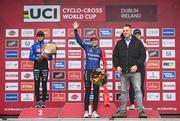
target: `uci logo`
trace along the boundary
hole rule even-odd
[[[60,20],[60,6],[56,5],[39,5],[37,6],[24,6],[24,22],[59,22]]]

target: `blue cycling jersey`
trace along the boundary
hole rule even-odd
[[[82,42],[82,41],[78,34],[77,30],[74,31],[76,40],[79,45],[84,48],[86,55],[86,60],[85,69],[95,69],[100,67],[100,61],[102,57],[102,51],[99,47],[97,48],[93,48],[93,47]]]
[[[30,50],[29,60],[30,59],[32,61],[36,61],[38,58],[42,53],[42,48],[44,45],[44,41],[39,41],[37,42],[33,45],[32,46]],[[52,56],[50,56],[52,55],[48,56],[48,60],[52,60]]]

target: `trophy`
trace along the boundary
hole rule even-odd
[[[58,49],[56,43],[52,42],[49,42],[45,43],[42,49],[42,54],[39,58],[38,60],[41,61],[48,58],[49,55],[55,55],[55,59],[56,57],[57,51]]]

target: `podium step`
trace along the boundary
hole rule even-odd
[[[66,103],[63,108],[60,114],[60,117],[63,118],[82,118],[84,114],[84,104],[82,103]],[[98,112],[101,118],[110,118],[114,113],[115,115],[116,110],[117,110],[115,105],[113,104],[115,103],[110,103],[110,107],[103,107],[105,106],[101,103],[99,103],[97,112]]]
[[[84,110],[84,104],[82,103],[66,103],[63,108],[26,108],[20,113],[19,118],[83,118]],[[101,103],[99,103],[97,112],[98,112],[101,118],[110,118],[115,114],[117,110],[115,105],[113,104],[115,103],[110,103],[110,107],[103,107],[105,106]],[[157,110],[145,110],[145,112],[149,119],[150,118],[162,118]],[[127,110],[127,117],[130,118],[138,118],[138,114],[139,115],[137,110]]]
[[[114,115],[116,113],[117,109],[114,103],[110,103],[110,107],[105,107],[103,103],[99,103],[97,111],[99,113],[100,117],[105,118],[111,118],[113,114]]]
[[[20,113],[19,118],[58,118],[60,113],[62,109],[63,108],[26,108]]]

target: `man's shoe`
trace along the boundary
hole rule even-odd
[[[94,112],[93,110],[92,117],[93,118],[100,118],[100,117],[95,110]]]
[[[35,106],[35,108],[40,108],[41,106],[40,102],[37,102]]]
[[[129,110],[135,110],[135,105],[133,103],[131,106],[130,104]]]
[[[46,108],[45,102],[42,102],[41,104],[41,108]]]
[[[120,111],[121,110],[117,110],[116,113],[119,113]]]
[[[142,112],[139,112],[139,118],[147,118],[147,116],[144,111],[140,111]]]
[[[120,112],[122,111],[119,112],[112,116],[112,118],[127,118],[126,112]]]
[[[83,118],[84,117],[85,118],[89,118],[89,114],[87,110],[86,112],[85,110]]]

